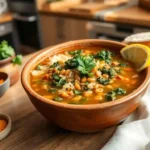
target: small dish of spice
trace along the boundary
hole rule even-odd
[[[0,114],[0,141],[4,139],[9,133],[11,129],[11,119],[8,115],[4,114]]]

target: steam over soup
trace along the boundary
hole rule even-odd
[[[52,56],[46,59],[37,65],[31,72],[31,86],[35,92],[44,97],[50,100],[55,101],[62,103],[77,104],[94,104],[106,102],[115,100],[124,96],[132,92],[136,87],[140,85],[141,81],[141,76],[137,72],[132,63],[129,62],[123,59],[120,54],[111,50],[95,47],[87,48],[80,50],[75,50],[62,53]]]

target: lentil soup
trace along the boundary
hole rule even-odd
[[[134,90],[141,84],[142,78],[140,74],[136,70],[133,64],[123,59],[120,54],[111,50],[97,47],[88,47],[90,48],[85,48],[77,50],[76,49],[71,51],[61,53],[47,58],[43,61],[38,64],[31,72],[31,79],[30,77],[31,86],[35,92],[44,97],[50,100],[56,101],[61,103],[78,104],[96,104],[115,100],[129,94]]]

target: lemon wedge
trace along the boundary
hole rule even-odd
[[[146,68],[146,67],[150,66],[150,48],[147,46],[140,44],[132,44],[130,45],[129,45],[123,48],[123,50],[122,48],[120,52],[123,58],[130,61],[134,63],[137,70],[139,72]]]

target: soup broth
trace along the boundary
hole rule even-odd
[[[96,104],[115,100],[129,94],[138,87],[141,83],[142,79],[140,75],[136,70],[132,63],[127,61],[122,58],[120,54],[112,50],[96,47],[88,47],[90,48],[85,48],[78,50],[74,50],[58,54],[47,58],[43,61],[38,64],[31,72],[31,86],[35,92],[44,97],[50,100],[55,101],[62,103],[77,104]]]

